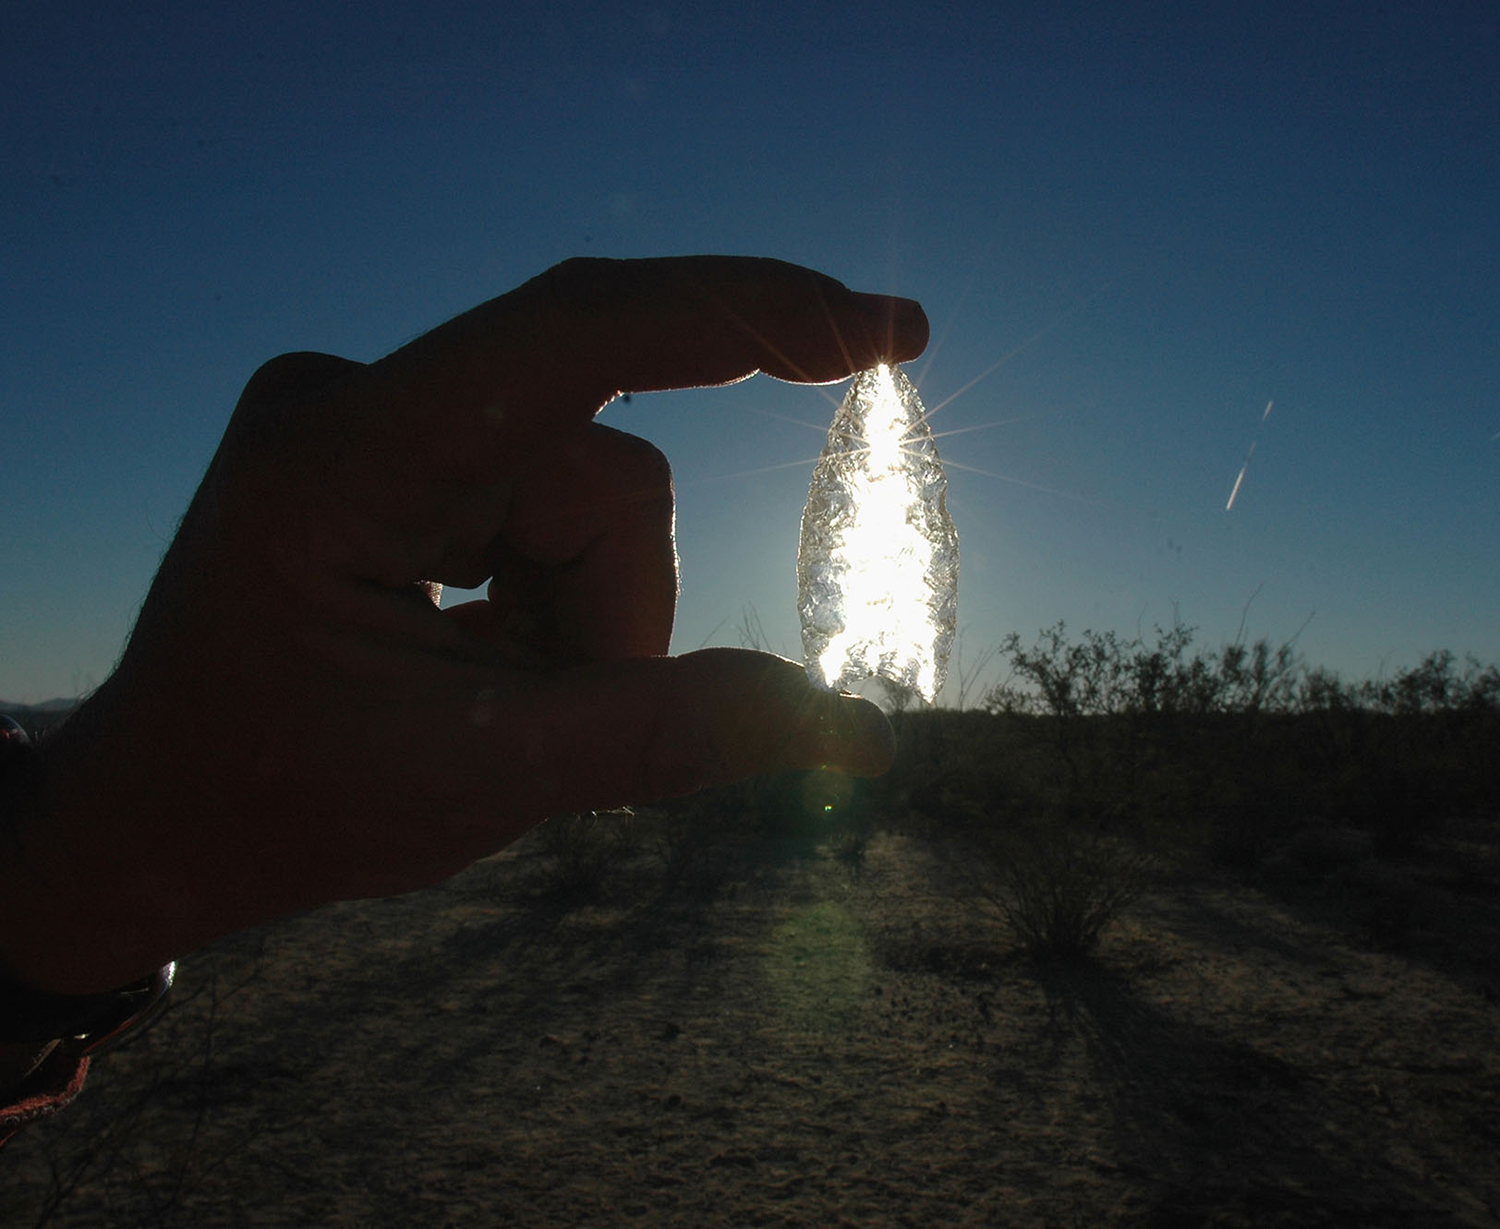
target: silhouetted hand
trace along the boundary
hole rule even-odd
[[[399,892],[439,881],[510,842],[548,814],[652,800],[766,770],[833,764],[858,775],[882,772],[894,751],[888,726],[873,705],[812,690],[799,666],[767,654],[727,649],[666,657],[677,587],[670,469],[651,445],[592,421],[615,393],[731,382],[759,369],[789,381],[830,382],[883,359],[909,360],[926,346],[927,322],[913,302],[855,294],[820,274],[775,261],[709,257],[631,262],[572,260],[369,365],[318,354],[285,354],[254,375],[151,590],[118,670],[41,751],[17,829],[0,846],[0,965],[43,988],[80,992],[112,988],[223,934],[318,902]],[[433,582],[475,587],[491,577],[487,600],[439,611]]]

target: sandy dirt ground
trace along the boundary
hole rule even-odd
[[[663,899],[646,858],[620,868],[590,902],[538,892],[532,846],[482,863],[436,891],[332,907],[233,939],[184,963],[177,1003],[150,1033],[100,1061],[80,1105],[0,1153],[0,1222],[7,1226],[469,1226],[1399,1226],[1500,1224],[1500,1011],[1493,988],[1413,947],[1395,952],[1251,887],[1211,878],[1160,886],[1111,931],[1091,964],[1043,972],[1014,949],[1002,927],[959,897],[950,869],[909,836],[880,833],[857,865],[828,856],[762,857],[702,899]]]

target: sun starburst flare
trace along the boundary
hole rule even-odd
[[[913,689],[931,704],[943,682],[957,624],[958,537],[946,506],[946,479],[918,392],[898,366],[881,364],[856,376],[830,427],[828,440],[814,472],[802,521],[798,563],[799,605],[806,669],[812,681],[829,689],[844,689],[863,679],[879,677]]]

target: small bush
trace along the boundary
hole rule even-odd
[[[547,890],[571,894],[589,894],[598,891],[609,870],[634,853],[638,843],[633,814],[627,810],[603,812],[586,812],[552,817],[541,825],[536,835],[543,860],[543,881]]]
[[[714,893],[730,878],[734,865],[744,857],[745,825],[736,815],[717,802],[717,791],[706,791],[700,795],[659,806],[641,816],[646,822],[642,836],[647,847],[654,850],[660,862],[662,877],[661,893],[665,897],[703,898]]]
[[[1117,839],[1058,828],[1006,838],[971,864],[970,878],[980,898],[1001,916],[1027,954],[1046,964],[1079,961],[1092,953],[1105,929],[1140,898],[1150,884],[1153,860]]]
[[[836,819],[827,836],[826,847],[833,857],[852,866],[856,866],[862,863],[875,830],[875,823],[867,812],[852,809]]]

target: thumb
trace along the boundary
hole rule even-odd
[[[533,715],[525,747],[543,813],[591,809],[678,796],[762,772],[831,766],[854,776],[876,776],[889,769],[895,754],[894,735],[884,714],[871,702],[814,688],[800,665],[770,654],[742,649],[714,648],[684,655],[604,663],[549,676],[529,698]]]

